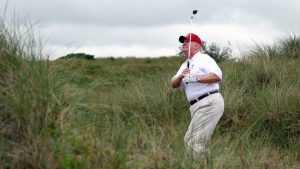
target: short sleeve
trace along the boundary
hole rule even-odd
[[[217,64],[215,60],[213,58],[209,57],[206,59],[208,59],[207,63],[209,63],[205,65],[205,67],[208,73],[213,73],[219,77],[221,80],[222,78],[222,72],[220,68]]]

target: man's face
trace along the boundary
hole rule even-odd
[[[191,41],[191,44],[189,40],[185,40],[182,46],[183,54],[184,52],[185,56],[188,56],[189,50],[189,43],[190,45],[190,57],[192,57],[197,51],[198,53],[199,45],[197,42]]]

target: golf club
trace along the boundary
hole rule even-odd
[[[190,60],[189,62],[190,59],[190,54],[191,44],[190,46],[191,42],[191,35],[192,31],[193,17],[194,19],[193,15],[195,15],[196,15],[198,11],[197,10],[193,10],[192,14],[193,13],[194,14],[192,15],[190,20],[191,26],[190,30],[191,29],[189,36],[190,34],[189,41],[189,47],[188,56],[187,65],[188,69],[189,67],[190,62],[189,64]]]
[[[194,17],[192,16],[195,15],[196,15],[198,11],[197,10],[193,10],[192,14],[193,12],[193,14],[190,19],[190,24],[191,22],[189,37],[190,35],[189,40],[189,48],[187,62],[187,68],[189,68],[190,64],[190,57],[191,43],[191,39],[192,27],[193,21],[192,21]],[[185,83],[188,84],[188,82]]]

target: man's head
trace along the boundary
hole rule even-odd
[[[184,36],[180,36],[179,38],[179,42],[183,43],[182,49],[185,55],[188,56],[189,50],[189,45],[190,47],[190,58],[191,58],[198,52],[202,50],[201,43],[202,45],[202,42],[200,38],[195,34],[191,33],[187,34],[189,35]]]

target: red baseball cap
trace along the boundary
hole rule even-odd
[[[189,33],[188,35],[184,36],[180,36],[179,38],[179,42],[184,43],[185,40],[190,40],[190,36],[191,37],[191,41],[193,41],[199,43],[201,46],[202,41],[201,40],[197,35],[193,33]]]

